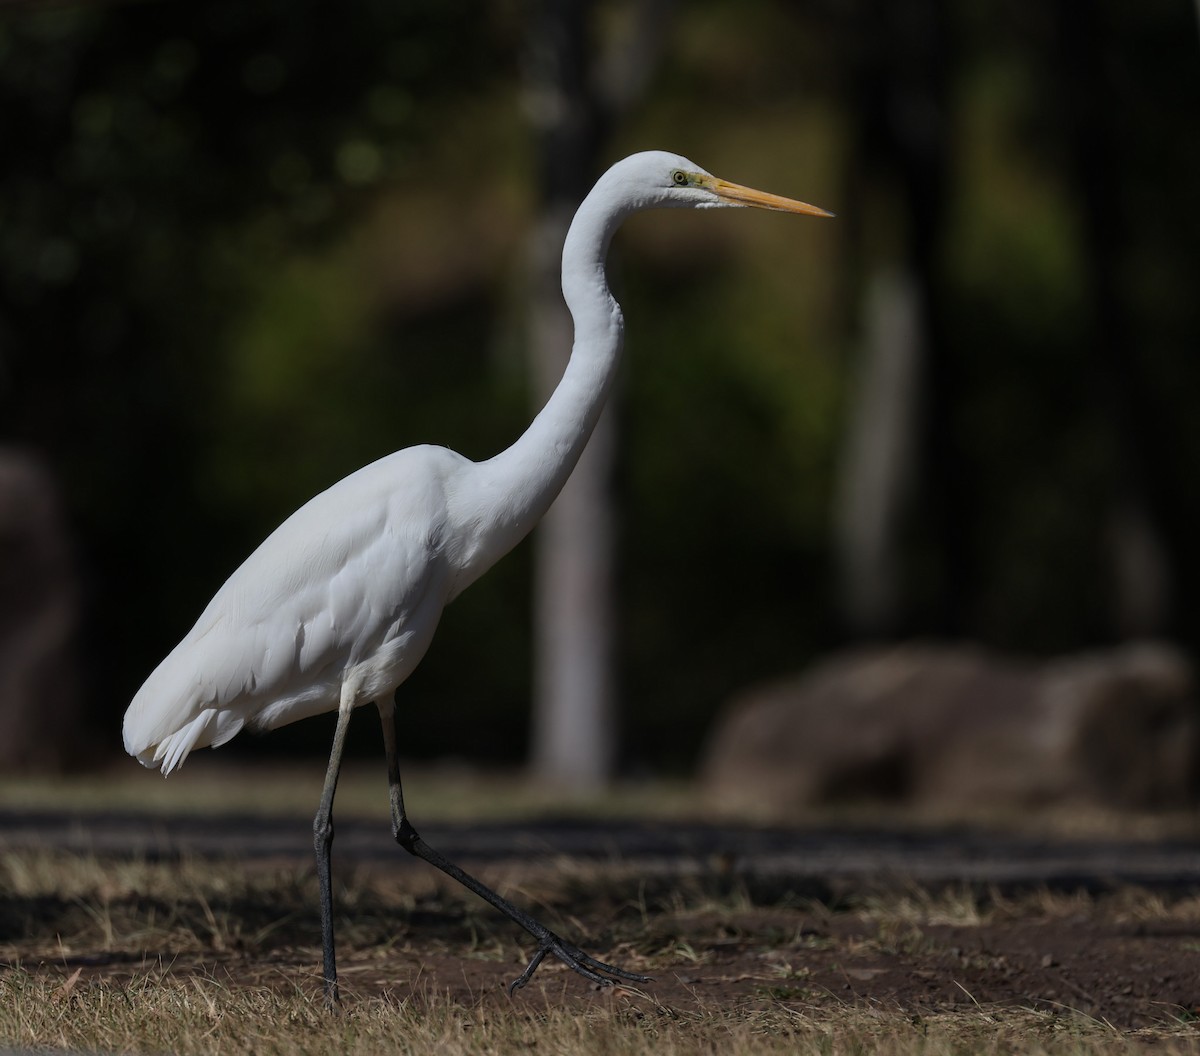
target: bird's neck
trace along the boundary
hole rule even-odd
[[[600,415],[615,376],[623,341],[623,321],[620,308],[609,290],[605,272],[605,259],[612,236],[627,211],[614,209],[599,184],[580,206],[565,238],[562,262],[562,291],[574,325],[574,342],[563,376],[543,408],[516,442],[494,457],[473,467],[470,487],[463,489],[467,507],[461,511],[474,530],[476,544],[462,558],[469,578],[457,585],[459,590],[516,545],[544,515],[574,469]]]

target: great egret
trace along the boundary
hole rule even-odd
[[[678,155],[654,151],[632,155],[611,167],[582,201],[566,237],[562,260],[562,289],[576,328],[572,353],[558,387],[522,436],[510,448],[479,464],[440,446],[419,446],[395,452],[351,474],[302,506],[266,539],[221,587],[188,634],[153,672],[131,702],[124,719],[124,748],[147,766],[175,771],[194,748],[225,744],[245,726],[264,731],[335,708],[339,714],[314,830],[321,908],[325,997],[331,1005],[338,1001],[331,895],[332,807],[350,713],[359,705],[375,702],[382,720],[394,839],[477,894],[535,937],[538,949],[509,992],[524,986],[549,952],[594,983],[647,978],[593,959],[427,846],[410,823],[405,811],[398,767],[393,695],[425,654],[444,607],[519,542],[542,517],[576,465],[611,387],[623,340],[623,315],[606,282],[605,259],[611,238],[625,216],[644,208],[746,206],[820,216],[832,215],[811,205],[723,181]]]

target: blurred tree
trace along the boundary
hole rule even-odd
[[[612,474],[616,439],[613,409],[606,408],[574,473],[535,534],[534,685],[531,760],[534,774],[567,786],[594,787],[613,777],[617,745],[615,523]],[[609,33],[604,46],[595,46],[597,4],[543,0],[530,8],[525,67],[525,110],[533,128],[539,203],[531,238],[530,347],[540,406],[558,384],[572,344],[572,325],[559,289],[561,249],[574,211],[603,167],[602,152],[616,122],[646,91],[663,39],[671,0],[640,0],[628,5],[628,26],[621,32]]]
[[[612,595],[614,550],[611,487],[613,421],[611,409],[605,409],[570,480],[535,533],[534,665],[531,767],[537,776],[571,787],[594,787],[609,779],[614,761],[616,732],[613,633],[615,601]],[[531,281],[529,336],[537,403],[543,403],[559,381],[572,345],[572,324],[562,300],[559,277],[562,246],[574,209],[589,189],[600,162],[606,122],[593,72],[591,37],[594,3],[543,0],[530,6],[525,55],[525,109],[534,131],[538,209],[530,239]]]
[[[107,699],[95,713],[111,716],[200,605],[243,547],[220,520],[229,515],[196,498],[197,457],[206,439],[230,424],[214,420],[222,339],[246,301],[249,274],[274,267],[296,242],[324,239],[375,188],[396,178],[413,163],[414,149],[436,131],[438,107],[479,89],[487,70],[479,52],[488,24],[475,6],[458,3],[398,4],[374,0],[342,8],[311,0],[208,0],[204,3],[9,7],[0,16],[0,105],[7,149],[0,170],[0,333],[3,337],[0,435],[46,451],[67,492],[88,569],[90,691]],[[142,589],[168,575],[173,589],[147,605]]]
[[[942,294],[954,341],[972,353],[961,361],[960,423],[955,434],[968,462],[975,509],[971,533],[977,578],[967,631],[990,643],[1044,652],[1083,646],[1155,629],[1195,646],[1200,625],[1183,599],[1199,586],[1190,542],[1200,524],[1194,490],[1183,483],[1200,452],[1200,438],[1185,397],[1199,382],[1200,309],[1186,289],[1200,280],[1197,258],[1188,248],[1200,226],[1186,202],[1200,172],[1200,72],[1184,6],[1157,0],[1135,8],[1107,2],[1085,12],[1068,6],[960,12],[965,56],[958,75],[959,168]]]
[[[848,165],[846,228],[858,250],[850,261],[848,286],[874,291],[863,304],[891,306],[892,326],[873,326],[859,371],[865,384],[843,477],[842,543],[851,634],[949,634],[1037,652],[1080,647],[1099,640],[1166,632],[1196,640],[1197,623],[1179,603],[1181,584],[1197,581],[1192,544],[1200,511],[1182,482],[1197,446],[1172,392],[1193,370],[1182,349],[1198,337],[1196,313],[1179,283],[1197,271],[1181,250],[1192,222],[1183,187],[1197,176],[1196,134],[1174,149],[1167,142],[1197,124],[1198,85],[1178,5],[1156,2],[1134,12],[1119,5],[952,9],[935,2],[884,11],[871,4],[846,4],[841,27],[855,38],[848,111],[859,129]],[[901,277],[883,299],[870,271],[900,261]],[[910,446],[905,436],[914,421],[923,440]]]
[[[833,0],[802,7],[779,0],[699,0],[663,27],[661,51],[600,47],[653,9],[632,1],[585,4],[598,30],[571,75],[581,96],[624,85],[639,102],[604,134],[573,109],[537,143],[519,114],[517,61],[534,6],[205,0],[191,5],[4,6],[0,18],[0,439],[42,449],[62,482],[86,571],[88,677],[109,742],[124,701],[246,551],[307,495],[388,449],[427,440],[482,458],[508,443],[528,421],[526,343],[505,285],[538,184],[561,220],[608,160],[646,146],[678,149],[726,175],[830,205],[839,220],[798,230],[769,218],[640,217],[622,232],[612,272],[630,324],[613,482],[627,516],[616,527],[621,602],[615,640],[626,765],[687,766],[714,709],[744,683],[796,667],[847,637],[837,620],[829,515],[848,414],[848,349],[859,348],[867,299],[899,309],[876,312],[878,343],[909,344],[920,407],[884,375],[881,406],[900,426],[874,440],[893,463],[866,527],[886,540],[896,590],[883,622],[894,635],[954,633],[1013,649],[1046,652],[1108,640],[1122,628],[1164,626],[1196,648],[1200,621],[1186,601],[1200,586],[1191,540],[1200,528],[1200,435],[1192,405],[1200,380],[1198,299],[1200,73],[1191,5],[1150,0],[1133,8],[1106,0],[1084,17],[1065,4],[899,5]],[[412,750],[518,760],[527,739],[529,551],[520,549],[449,611],[437,643],[406,689]],[[1119,591],[1107,530],[1116,508],[1144,529],[1123,547],[1126,586]],[[260,747],[280,751],[325,731],[301,724]],[[1155,599],[1156,551],[1170,587]]]
[[[842,468],[836,544],[842,567],[840,608],[852,635],[895,635],[913,619],[915,605],[926,607],[929,630],[945,635],[963,634],[972,579],[967,543],[970,514],[961,449],[955,439],[955,403],[960,387],[957,362],[963,351],[948,340],[940,309],[941,257],[948,182],[948,100],[951,46],[945,4],[938,0],[900,5],[865,0],[852,6],[859,44],[849,76],[853,148],[847,155],[846,200],[858,204],[847,219],[848,237],[864,243],[858,261],[868,293],[863,299],[868,316],[859,391],[860,407],[850,409],[851,432]],[[905,573],[903,540],[914,518],[920,523],[919,536],[940,558],[924,567],[935,574],[919,587]]]
[[[1121,190],[1122,103],[1106,57],[1116,50],[1115,27],[1101,5],[1083,8],[1058,0],[1054,7],[1054,44],[1060,60],[1054,94],[1065,135],[1067,176],[1077,189],[1081,236],[1082,282],[1088,310],[1083,339],[1092,350],[1095,364],[1089,393],[1112,426],[1114,460],[1108,531],[1109,576],[1112,586],[1112,630],[1118,637],[1148,637],[1179,629],[1170,585],[1176,568],[1194,565],[1194,518],[1175,508],[1171,437],[1164,433],[1139,354],[1132,301],[1123,287],[1121,272],[1128,242],[1128,211]],[[1196,582],[1196,568],[1190,567],[1186,579]]]

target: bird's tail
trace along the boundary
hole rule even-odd
[[[147,767],[159,767],[165,775],[180,767],[189,753],[196,748],[223,744],[237,734],[245,723],[244,713],[237,709],[222,707],[215,701],[203,701],[194,690],[183,697],[172,691],[172,679],[159,678],[166,662],[150,676],[135,696],[124,716],[123,737],[125,750]]]
[[[217,747],[238,734],[244,723],[243,719],[216,708],[205,709],[185,725],[154,742],[148,743],[137,736],[136,724],[130,721],[131,708],[127,713],[123,732],[126,751],[147,767],[159,767],[165,776],[180,767],[189,753],[195,748],[208,746]]]

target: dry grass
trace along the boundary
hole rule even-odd
[[[517,771],[495,772],[449,763],[404,765],[405,797],[418,822],[484,821],[564,814],[582,817],[700,820],[878,829],[898,826],[911,832],[957,825],[1052,838],[1107,838],[1151,841],[1200,838],[1200,816],[1194,811],[1143,814],[1081,806],[1048,807],[1034,813],[1026,809],[959,810],[952,804],[936,809],[874,803],[808,810],[759,804],[753,812],[710,796],[691,781],[662,779],[619,782],[603,792],[577,792],[540,785]],[[322,763],[258,765],[224,758],[218,753],[198,753],[168,780],[125,759],[110,770],[80,775],[33,777],[0,775],[0,810],[136,811],[178,815],[244,814],[271,817],[311,817],[319,798],[325,769]],[[382,758],[348,763],[338,784],[337,814],[381,820],[389,817]]]
[[[754,938],[775,985],[757,985],[732,1000],[714,1000],[694,988],[670,1001],[628,988],[594,992],[561,975],[511,1001],[497,986],[474,987],[466,969],[487,967],[508,978],[527,951],[506,925],[441,891],[417,870],[401,882],[359,869],[338,892],[346,1003],[341,1015],[328,1015],[320,1000],[313,883],[308,868],[244,868],[228,862],[113,860],[38,851],[7,853],[0,866],[0,1045],[102,1052],[188,1053],[439,1053],[663,1054],[888,1053],[934,1056],[968,1053],[1100,1054],[1197,1052],[1196,1035],[1186,1021],[1125,1034],[1082,1015],[963,1004],[963,1010],[936,1014],[806,997],[804,954],[826,940],[777,923],[752,933],[755,908],[742,890],[716,893],[687,883],[657,904],[631,897],[626,877],[568,869],[565,893],[525,888],[518,895],[553,906],[564,902],[605,924],[607,942],[635,960],[631,966],[667,975],[682,965],[701,968],[723,944]],[[1007,916],[1069,917],[1082,909],[1077,897],[1042,895],[1023,900],[982,899],[966,890],[932,895],[918,891],[864,897],[849,911],[874,925],[872,942],[882,948],[917,941],[918,926],[940,921],[979,925]],[[1180,905],[1131,894],[1119,911],[1141,921],[1179,918]],[[439,986],[433,959],[466,966],[459,986]],[[1185,919],[1200,917],[1195,899],[1182,906]],[[424,916],[415,930],[404,923],[415,913]],[[807,906],[809,914],[835,913],[826,907]]]
[[[19,810],[118,811],[155,812],[170,816],[230,813],[270,817],[313,817],[324,780],[324,764],[258,766],[223,760],[219,754],[201,752],[168,779],[127,759],[108,771],[70,776],[0,777],[0,809]],[[579,792],[544,787],[515,772],[491,772],[446,763],[442,765],[406,765],[403,769],[406,800],[419,821],[483,821],[569,812],[574,816],[635,817],[678,817],[701,813],[694,785],[683,781],[658,780],[623,783],[601,793]],[[336,805],[338,816],[387,820],[389,806],[382,756],[377,763],[352,762],[345,765],[339,781]]]
[[[441,1056],[476,1056],[483,1053],[620,1054],[660,1056],[682,1053],[742,1054],[807,1053],[849,1054],[888,1053],[936,1056],[966,1053],[1096,1054],[1196,1052],[1195,1038],[1183,1027],[1175,1037],[1119,1035],[1103,1024],[1022,1010],[970,1012],[923,1017],[850,1009],[807,1013],[789,1008],[726,1008],[701,1005],[683,1013],[660,1004],[615,996],[585,1005],[473,1002],[430,991],[390,994],[353,1002],[339,1015],[328,1015],[318,999],[298,991],[266,986],[232,986],[213,976],[175,974],[158,968],[120,981],[17,969],[0,976],[0,1038],[12,1046],[118,1052],[223,1053],[437,1053]]]
[[[1061,928],[1098,916],[1090,895],[1040,892],[1018,898],[966,887],[932,893],[921,888],[842,892],[834,905],[760,893],[701,874],[644,881],[619,864],[564,860],[536,868],[493,867],[482,876],[599,955],[657,977],[654,988],[595,991],[549,964],[514,1001],[503,990],[531,953],[526,937],[417,863],[334,869],[344,1010],[331,1017],[321,1003],[315,879],[310,861],[242,863],[191,858],[157,860],[8,849],[0,858],[0,1048],[146,1053],[522,1053],[657,1054],[887,1053],[938,1056],[978,1053],[1110,1054],[1200,1052],[1200,1035],[1185,1006],[1169,1003],[1151,1028],[1123,1031],[1062,1005],[978,1001],[958,979],[990,955],[963,936],[1013,923]],[[308,818],[319,792],[321,769],[278,770],[235,781],[234,771],[206,758],[171,782],[132,766],[113,775],[40,782],[0,780],[0,808],[235,813]],[[406,791],[420,819],[493,819],[552,812],[616,816],[692,817],[707,808],[686,784],[629,785],[614,796],[568,801],[515,779],[436,768],[412,773]],[[1200,898],[1129,890],[1107,897],[1102,914],[1127,932],[1159,930],[1182,956],[1196,956]],[[951,965],[959,1002],[874,999],[869,981],[842,991],[830,984],[831,972],[900,972],[922,965]],[[341,816],[387,817],[380,767],[352,769],[338,791]],[[1054,821],[1059,830],[1155,835],[1137,819]]]

